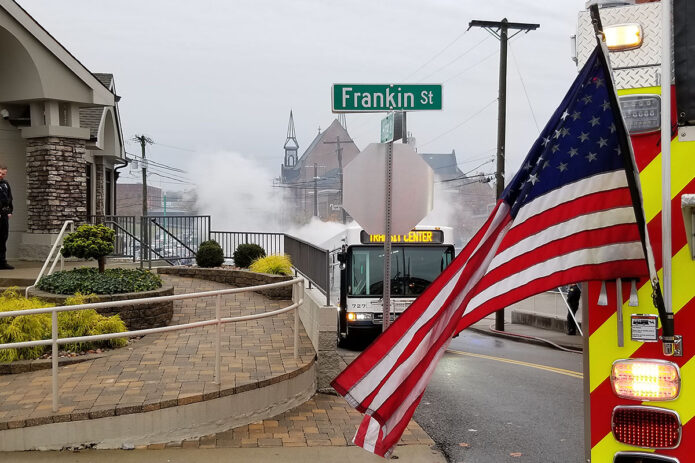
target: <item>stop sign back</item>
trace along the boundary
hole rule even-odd
[[[369,145],[352,161],[344,168],[344,209],[370,234],[385,234],[385,209],[386,159],[388,144],[374,143]],[[408,144],[393,144],[392,193],[392,217],[391,234],[406,234],[416,226],[433,208],[433,192],[434,174],[429,165]]]

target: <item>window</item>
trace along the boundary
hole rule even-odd
[[[86,198],[87,218],[93,215],[92,190],[92,163],[87,163],[85,168],[86,178]]]
[[[450,246],[393,246],[391,257],[391,295],[396,296],[417,296],[452,262],[455,250]],[[383,293],[384,252],[382,247],[355,246],[350,249],[348,259],[349,263],[348,272],[349,277],[348,292],[349,296],[364,296],[381,297]]]

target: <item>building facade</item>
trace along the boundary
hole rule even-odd
[[[15,209],[10,225],[8,258],[44,259],[65,220],[85,221],[89,215],[113,212],[116,168],[125,163],[123,145],[113,76],[106,74],[93,74],[13,0],[0,0],[0,70],[0,160],[10,168],[7,178],[12,187]]]
[[[298,223],[305,223],[314,216],[325,221],[346,222],[349,218],[342,208],[342,175],[344,167],[358,155],[360,151],[354,143],[343,124],[336,118],[326,130],[319,132],[300,158],[298,156],[299,144],[296,138],[292,113],[290,113],[287,138],[284,147],[284,161],[281,167],[281,175],[277,186],[284,189],[287,206],[285,222]]]

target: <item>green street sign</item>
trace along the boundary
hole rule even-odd
[[[381,132],[380,143],[386,143],[394,141],[394,113],[389,113],[381,122]]]
[[[405,111],[442,110],[442,84],[332,84],[332,111],[338,113],[347,112],[374,112]]]

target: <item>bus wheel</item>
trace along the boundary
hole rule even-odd
[[[342,333],[338,332],[337,335],[337,345],[339,348],[343,348],[347,347],[349,343],[347,337],[342,335]]]

